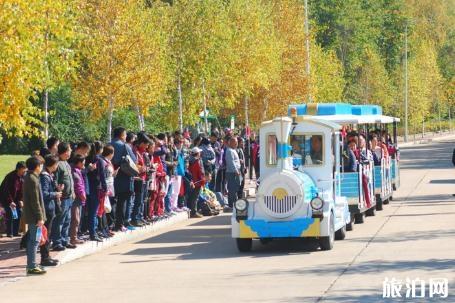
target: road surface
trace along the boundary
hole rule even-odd
[[[455,171],[451,163],[452,150],[455,142],[446,141],[402,149],[402,187],[394,194],[394,201],[374,217],[367,217],[365,224],[356,225],[344,241],[337,241],[333,250],[324,252],[317,250],[312,243],[293,241],[274,242],[264,246],[259,243],[254,244],[253,253],[239,254],[230,235],[229,217],[225,215],[201,220],[191,220],[139,241],[124,244],[50,270],[47,275],[40,277],[28,277],[0,289],[2,302],[51,302],[55,301],[68,303],[101,302],[311,302],[388,302],[382,298],[384,278],[394,278],[402,280],[419,278],[428,282],[430,278],[445,278],[449,280],[449,298],[437,302],[455,302],[455,198],[451,196],[455,191]]]

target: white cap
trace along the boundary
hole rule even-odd
[[[193,149],[192,147],[191,153],[193,154],[200,153],[202,150],[198,147],[194,147]]]

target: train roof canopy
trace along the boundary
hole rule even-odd
[[[313,116],[325,120],[341,124],[360,124],[383,123],[387,123],[400,122],[399,118],[392,117],[383,115],[381,106],[375,105],[353,105],[346,103],[311,103],[307,104],[302,104],[290,105],[288,108],[288,114],[292,116]]]

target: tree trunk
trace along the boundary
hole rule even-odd
[[[136,105],[136,109],[138,121],[140,131],[144,131],[145,126],[144,123],[144,118],[140,111],[140,109],[138,105]]]
[[[181,82],[180,73],[178,76],[178,88],[177,86],[178,91],[179,117],[179,129],[183,134],[183,104],[182,93]]]
[[[107,142],[110,142],[112,138],[112,123],[113,117],[114,101],[112,97],[109,97],[109,101],[108,116],[107,136]]]
[[[268,104],[269,106],[267,98],[264,98],[263,103],[263,110],[261,116],[261,122],[266,120],[267,118]]]
[[[48,92],[46,88],[44,91],[44,130],[44,138],[47,139],[48,139],[49,135],[49,119],[48,100]]]
[[[448,108],[448,112],[449,124],[449,132],[453,131],[452,130],[452,126],[451,111],[451,107],[449,104]]]
[[[205,81],[202,82],[203,96],[203,101],[204,119],[204,131],[207,135],[208,133],[208,127],[207,110],[207,101],[205,87]]]
[[[249,102],[248,97],[246,94],[244,97],[245,114],[245,128],[249,126]]]

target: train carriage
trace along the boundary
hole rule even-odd
[[[393,190],[399,188],[399,151],[397,145],[396,127],[399,120],[398,118],[386,116],[382,114],[382,107],[374,105],[355,105],[340,103],[325,103],[323,104],[307,104],[293,105],[289,106],[289,112],[294,111],[297,118],[311,116],[324,120],[341,124],[345,127],[356,128],[362,131],[368,137],[370,132],[374,130],[378,130],[382,133],[387,133],[387,125],[393,125],[393,135],[391,140],[393,144],[389,155],[381,155],[381,165],[376,165],[371,161],[359,160],[357,172],[343,172],[341,176],[341,194],[347,197],[352,218],[355,223],[364,223],[364,215],[371,216],[375,214],[375,210],[382,210],[383,204],[386,204],[392,198]],[[348,224],[348,230],[353,228],[352,224]],[[385,137],[383,141],[388,140]]]

